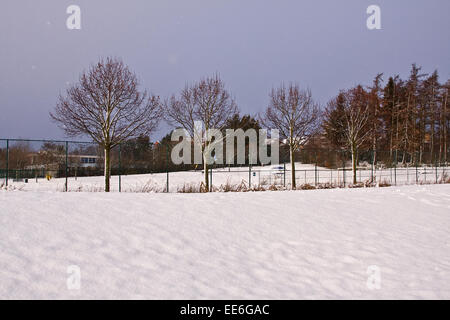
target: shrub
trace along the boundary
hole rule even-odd
[[[298,188],[296,189],[305,190],[313,190],[317,189],[316,187],[310,184],[307,183],[302,185]]]
[[[377,185],[377,187],[389,187],[393,185],[385,179],[380,181],[379,181]]]

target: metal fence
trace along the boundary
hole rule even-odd
[[[95,143],[89,142],[45,140],[0,139],[0,187],[24,190],[65,191],[102,191],[104,187],[104,157],[102,148]],[[200,189],[205,176],[201,166],[191,165],[177,166],[170,162],[171,143],[151,143],[147,140],[130,141],[115,147],[111,153],[111,191],[122,192],[190,192]],[[362,151],[357,154],[356,184],[398,185],[448,182],[450,169],[447,161],[450,157],[439,152],[405,153],[390,151]],[[339,187],[354,186],[351,153],[341,150],[315,149],[303,149],[295,154],[296,167],[295,178],[297,188],[322,187]],[[246,190],[251,189],[278,187],[289,189],[292,185],[291,165],[287,162],[289,158],[288,149],[281,147],[280,152],[281,164],[229,166],[213,165],[209,175],[211,190],[232,190],[243,186]]]
[[[23,139],[0,139],[0,186],[6,187],[12,186],[26,190],[31,189],[38,189],[64,191],[73,191],[80,190],[80,182],[90,185],[92,190],[100,190],[100,184],[104,182],[101,178],[104,174],[104,150],[98,144],[93,142]],[[183,170],[182,166],[177,168],[169,165],[169,145],[153,144],[149,143],[141,146],[134,141],[116,146],[111,151],[111,171],[116,191],[121,191],[121,185],[122,175],[153,174],[162,172],[166,173],[170,170]]]

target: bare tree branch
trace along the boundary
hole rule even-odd
[[[229,91],[225,88],[225,84],[217,73],[215,76],[205,78],[192,85],[187,85],[181,92],[180,97],[173,96],[165,101],[165,120],[172,124],[181,126],[195,139],[196,137],[202,140],[203,161],[204,165],[205,181],[206,188],[209,187],[208,169],[207,162],[205,158],[213,144],[209,143],[206,138],[205,132],[212,129],[222,130],[232,116],[238,112],[237,106]],[[203,124],[203,128],[198,128],[194,125],[197,120]]]
[[[91,66],[89,70],[81,75],[78,83],[68,89],[65,96],[60,95],[54,112],[50,113],[51,119],[57,123],[68,136],[88,135],[105,149],[105,190],[109,192],[109,177],[110,165],[109,154],[111,149],[126,140],[143,135],[148,135],[156,128],[161,117],[160,98],[138,90],[139,83],[135,74],[119,59],[106,58]]]
[[[260,121],[265,127],[279,130],[280,136],[286,139],[290,149],[292,178],[292,186],[295,190],[296,185],[295,180],[295,171],[294,152],[298,150],[301,146],[307,143],[309,139],[318,132],[320,125],[320,108],[318,104],[313,101],[311,91],[309,90],[301,90],[297,84],[290,84],[287,88],[282,84],[278,89],[272,89],[270,96],[270,102],[263,117],[260,117]]]

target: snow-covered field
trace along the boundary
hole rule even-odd
[[[411,167],[405,168],[375,170],[373,174],[376,181],[388,183],[394,185],[405,185],[419,183],[434,183],[450,175],[450,167],[431,168],[423,167],[418,168]],[[352,171],[345,171],[345,178],[343,170],[333,170],[308,164],[296,163],[296,185],[322,183],[332,183],[337,185],[348,184],[352,181]],[[158,174],[121,175],[121,191],[126,192],[147,192],[152,191],[161,192],[165,190],[167,183],[167,173],[156,173]],[[290,164],[286,164],[286,177],[284,177],[283,165],[251,168],[251,185],[255,187],[260,185],[267,186],[275,184],[280,185],[286,184],[288,188],[291,182]],[[52,179],[48,181],[42,177],[41,179],[29,179],[28,183],[10,180],[9,184],[11,188],[26,191],[65,191],[65,178]],[[213,169],[212,184],[217,187],[228,184],[237,185],[243,182],[248,185],[249,181],[249,171],[248,167],[229,169]],[[204,179],[203,172],[195,171],[173,172],[169,173],[169,192],[176,192],[184,186],[194,185],[198,186]],[[68,190],[90,192],[104,190],[104,178],[100,176],[90,177],[68,177]],[[358,182],[364,182],[371,179],[372,173],[371,169],[358,170],[357,177]],[[111,180],[111,191],[119,191],[119,176],[113,176]],[[0,185],[4,181],[0,180]]]
[[[426,185],[382,188],[237,193],[173,194],[22,192],[0,191],[0,299],[23,298],[45,299],[56,298],[241,299],[267,299],[360,298],[379,299],[383,298],[418,299],[450,298],[450,185]],[[80,270],[80,289],[76,289],[76,269]]]

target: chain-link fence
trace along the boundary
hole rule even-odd
[[[8,187],[15,190],[74,191],[102,191],[104,187],[104,172],[105,168],[104,149],[96,143],[91,142],[19,139],[0,139],[0,187]],[[129,191],[141,183],[139,177],[162,173],[166,176],[168,171],[192,169],[183,167],[170,165],[169,158],[170,145],[153,144],[146,140],[142,141],[138,139],[117,146],[112,149],[110,154],[111,168],[111,191],[122,191],[122,176],[134,176],[138,182],[124,181]],[[163,183],[166,190],[168,183]]]
[[[288,148],[281,146],[280,151],[280,163],[264,166],[247,164],[238,166],[212,165],[209,173],[210,189],[222,191],[292,189],[294,178],[297,189],[384,185],[398,185],[449,182],[449,154],[425,152],[403,153],[397,150],[383,151],[360,151],[353,157],[348,151],[323,149],[303,149],[295,153],[295,178],[292,173]],[[98,144],[89,142],[42,140],[0,139],[0,187],[16,190],[67,191],[84,191],[91,192],[104,190],[104,151]],[[203,165],[175,165],[169,160],[173,144],[169,143],[151,143],[146,137],[127,142],[113,148],[111,152],[111,191],[122,192],[197,192],[205,190]]]
[[[52,189],[60,191],[67,191],[68,187],[69,177],[76,181],[80,177],[97,176],[102,174],[103,170],[103,162],[101,161],[101,150],[96,144],[88,142],[61,141],[51,140],[37,140],[8,139],[4,140],[0,140],[0,183],[6,186],[11,185],[20,185],[24,188],[23,183],[28,184],[34,182],[35,187],[41,186],[43,181],[52,181]]]

